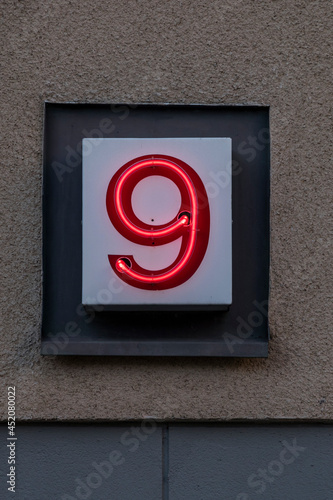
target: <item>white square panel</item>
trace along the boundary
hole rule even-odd
[[[102,139],[84,138],[83,143],[83,171],[82,220],[83,230],[82,251],[82,303],[89,307],[110,309],[125,306],[160,307],[185,306],[223,306],[231,304],[232,297],[231,196],[231,138],[170,138],[148,139],[127,138],[121,139]],[[109,217],[106,202],[107,191],[111,180],[122,166],[135,159],[148,155],[174,158],[188,165],[198,174],[206,190],[210,216],[208,245],[200,265],[189,279],[179,285],[164,289],[140,289],[121,279],[112,268],[109,261],[109,255],[131,255],[141,267],[156,273],[160,270],[172,265],[181,249],[182,237],[156,247],[134,243],[119,233]],[[177,216],[181,200],[181,194],[176,184],[165,176],[153,175],[136,183],[131,196],[133,211],[140,220],[152,226],[166,224]]]

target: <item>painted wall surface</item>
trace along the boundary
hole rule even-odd
[[[96,3],[92,0],[78,1],[28,2],[3,0],[1,4],[1,92],[0,96],[1,174],[1,338],[1,376],[5,384],[17,386],[17,417],[26,420],[140,419],[147,415],[162,419],[331,419],[333,415],[332,385],[331,280],[329,225],[329,204],[332,200],[331,85],[331,45],[332,5],[330,1],[285,0],[253,2],[248,0],[205,1],[173,0],[167,2],[152,0]],[[56,358],[40,356],[41,294],[41,203],[43,102],[48,101],[258,104],[270,106],[272,171],[271,184],[271,246],[270,351],[268,360],[224,359],[166,359]],[[248,161],[252,161],[257,147],[249,137]],[[2,404],[2,417],[7,418]]]

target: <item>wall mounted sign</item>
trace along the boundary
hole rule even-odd
[[[127,139],[106,138],[102,139],[83,139],[83,251],[82,304],[93,307],[103,305],[108,309],[136,306],[172,309],[174,304],[185,309],[192,306],[224,308],[231,303],[231,181],[213,197],[208,195],[205,187],[210,181],[210,172],[217,175],[221,172],[231,180],[231,140],[227,138],[195,138]],[[115,295],[98,293],[107,288],[110,280],[121,293]]]
[[[56,355],[183,356],[267,356],[268,348],[269,218],[269,108],[254,106],[219,106],[68,104],[47,103],[45,107],[43,195],[43,293],[42,354]]]

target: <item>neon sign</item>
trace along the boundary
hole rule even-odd
[[[153,271],[142,268],[135,260],[134,255],[108,255],[109,261],[112,268],[119,278],[134,287],[149,290],[160,290],[172,288],[181,285],[194,274],[202,262],[208,245],[210,228],[210,219],[209,202],[205,188],[198,174],[186,163],[180,159],[165,155],[155,154],[136,158],[128,162],[116,172],[109,183],[106,199],[106,205],[109,217],[113,225],[122,236],[137,244],[158,247],[182,237],[181,248],[175,261],[169,266],[163,269]],[[132,205],[131,198],[134,187],[142,180],[153,175],[163,176],[173,181],[181,192],[181,205],[177,215],[174,219],[165,224],[156,226],[146,224],[135,215]]]
[[[90,149],[87,148],[88,139],[83,139],[82,244],[82,303],[88,307],[112,310],[127,308],[128,310],[155,309],[197,307],[205,308],[226,306],[232,302],[231,181],[231,140],[227,138],[121,138],[89,139]]]

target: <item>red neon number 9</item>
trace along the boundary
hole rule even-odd
[[[187,281],[197,270],[203,259],[208,245],[210,225],[210,215],[208,197],[204,186],[199,176],[191,167],[181,160],[166,155],[150,155],[136,158],[127,163],[117,171],[110,181],[107,192],[106,203],[108,214],[112,223],[119,233],[127,239],[140,245],[153,246],[163,245],[182,237],[181,248],[175,261],[169,266],[163,269],[153,271],[145,269],[139,266],[132,255],[109,255],[109,261],[112,268],[119,278],[134,287],[149,290],[159,290],[172,288],[180,285]],[[153,175],[163,176],[173,181],[177,186],[181,195],[181,204],[177,216],[167,224],[159,225],[149,225],[137,218],[133,210],[131,201],[133,189],[143,179]]]

